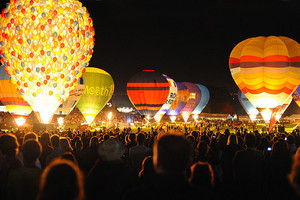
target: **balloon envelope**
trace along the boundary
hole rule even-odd
[[[203,110],[207,104],[210,98],[210,94],[208,89],[204,85],[198,84],[195,85],[200,89],[201,93],[201,96],[200,101],[196,108],[193,110],[192,114],[200,114]]]
[[[55,114],[62,115],[66,116],[67,115],[72,111],[74,107],[75,107],[82,96],[82,93],[83,95],[85,89],[84,78],[80,78],[82,79],[79,79],[78,83],[75,87],[74,90],[71,91],[68,98],[58,107]]]
[[[265,37],[258,37],[250,38],[241,42],[235,46],[230,55],[229,64],[232,76],[237,85],[253,105],[257,108],[274,108],[280,105],[283,105],[286,100],[294,91],[300,83],[300,70],[299,66],[300,56],[300,45],[295,41],[289,38],[280,36],[278,37],[273,36]]]
[[[99,112],[103,109],[112,96],[114,91],[114,83],[112,77],[105,71],[104,70],[93,67],[87,67],[85,72],[83,76],[85,81],[85,88],[84,92],[77,105],[78,108],[86,119],[87,123],[91,123]]]
[[[181,82],[188,88],[189,92],[189,98],[187,103],[183,109],[181,110],[181,114],[183,113],[190,114],[192,113],[199,103],[201,98],[201,92],[198,86],[197,87],[194,83],[186,82]]]
[[[166,75],[163,75],[167,80],[168,81],[170,86],[169,90],[169,94],[166,101],[159,111],[156,114],[154,118],[158,121],[160,121],[160,120],[167,111],[168,111],[175,100],[177,95],[177,85],[175,81],[171,78]]]
[[[22,96],[37,114],[43,123],[49,123],[58,106],[69,96],[69,92],[74,89],[77,82],[77,78],[80,78],[88,65],[93,52],[94,42],[94,33],[93,22],[86,8],[82,6],[82,3],[76,0],[58,1],[32,1],[11,1],[3,11],[0,18],[0,46],[1,62],[6,65],[5,69],[11,77],[12,83],[16,85]]]
[[[128,96],[132,103],[139,112],[140,114],[145,116],[154,117],[155,115],[165,103],[169,95],[170,89],[170,84],[166,78],[160,73],[154,70],[144,70],[139,72],[131,77],[127,84],[127,92]]]
[[[26,119],[32,111],[32,109],[28,103],[22,98],[19,91],[17,91],[16,86],[11,82],[11,78],[9,77],[4,69],[4,67],[0,67],[0,99],[14,119],[16,119],[20,117],[24,117]]]
[[[166,114],[170,116],[171,115],[179,115],[179,114],[181,111],[186,105],[188,101],[189,97],[189,91],[187,87],[187,86],[182,83],[178,82],[176,82],[177,87],[178,91],[175,100]]]

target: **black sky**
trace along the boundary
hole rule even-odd
[[[99,67],[109,72],[115,80],[116,92],[124,93],[128,79],[135,73],[142,69],[147,68],[155,69],[171,77],[177,82],[187,81],[220,87],[226,87],[233,91],[237,88],[231,76],[228,66],[228,58],[233,47],[242,40],[255,36],[284,35],[300,42],[300,30],[299,26],[300,14],[300,4],[295,1],[272,0],[268,1],[258,0],[209,0],[205,1],[197,0],[123,0],[106,0],[100,1],[91,0],[82,1],[89,11],[93,19],[96,32],[96,40],[95,51],[89,65]]]
[[[96,43],[90,65],[104,69],[111,74],[115,82],[115,93],[126,93],[126,83],[132,75],[143,69],[155,69],[171,77],[178,82],[187,81],[215,87],[225,87],[232,91],[237,91],[237,87],[231,76],[228,65],[229,54],[235,45],[241,41],[250,37],[259,36],[280,35],[289,37],[300,42],[300,2],[295,0],[170,0],[80,0],[88,10],[94,21]],[[1,8],[5,7],[5,0],[1,0]]]

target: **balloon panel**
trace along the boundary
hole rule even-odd
[[[239,101],[247,114],[250,115],[258,115],[259,113],[259,112],[251,103],[248,99],[242,92],[240,89],[238,92],[238,97]]]
[[[79,109],[85,118],[89,117],[93,117],[93,120],[97,114],[103,109],[112,96],[114,91],[114,83],[112,77],[105,71],[104,70],[93,67],[87,67],[86,70],[85,74],[83,75],[85,82],[85,88],[84,92],[82,96],[77,104],[78,109]]]
[[[189,99],[186,105],[185,106],[181,111],[181,113],[186,112],[184,113],[190,114],[192,113],[195,108],[196,108],[200,101],[202,95],[200,90],[199,87],[192,83],[188,82],[181,82],[188,88],[189,92]]]
[[[197,106],[192,113],[193,114],[200,114],[203,110],[207,104],[210,98],[210,94],[208,89],[204,85],[198,84],[195,85],[200,89],[201,93],[201,96],[199,104]]]
[[[289,38],[280,36],[280,37],[271,36],[267,37],[261,37],[250,38],[241,42],[232,50],[229,61],[230,70],[234,80],[238,86],[253,105],[257,108],[274,108],[279,105],[282,105],[290,95],[296,89],[300,82],[300,70],[299,66],[300,56],[300,45],[295,41]]]
[[[169,94],[166,101],[161,108],[157,113],[156,115],[158,114],[162,116],[163,115],[168,111],[175,100],[177,95],[177,85],[175,81],[171,78],[165,75],[163,75],[167,80],[168,81],[170,86],[169,93]]]
[[[27,117],[32,111],[32,109],[26,101],[22,98],[20,94],[17,90],[15,85],[11,83],[10,77],[9,77],[4,69],[4,67],[0,67],[0,98],[1,102],[5,105],[6,108],[14,118],[20,116]]]
[[[143,70],[131,77],[127,84],[127,93],[130,100],[135,107],[140,113],[142,115],[148,115],[152,117],[157,113],[167,100],[170,90],[170,86],[168,81],[163,75],[158,72],[154,70]]]
[[[64,115],[68,115],[73,109],[77,104],[81,97],[85,89],[85,85],[83,84],[84,83],[80,84],[80,80],[79,82],[78,80],[79,84],[75,86],[74,90],[70,92],[69,96],[65,102],[58,107],[55,114]],[[82,77],[81,79],[83,79]]]
[[[189,97],[189,91],[187,87],[183,83],[177,82],[176,81],[178,91],[177,94],[176,98],[171,107],[167,112],[166,114],[169,115],[178,115],[185,106],[187,104]]]

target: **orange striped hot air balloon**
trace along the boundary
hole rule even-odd
[[[15,85],[11,82],[11,78],[9,77],[4,69],[4,66],[0,66],[0,99],[14,119],[16,123],[20,126],[24,123],[26,119],[32,111],[32,109],[28,103],[22,98],[19,91],[17,90]]]
[[[289,38],[281,36],[278,37],[274,36],[265,37],[261,36],[247,39],[237,44],[230,54],[229,65],[232,76],[237,85],[253,105],[261,111],[266,110],[270,111],[276,107],[283,104],[290,96],[298,86],[300,82],[300,47],[299,43]],[[264,119],[268,121],[270,119]]]
[[[132,76],[127,84],[127,92],[128,96],[135,108],[139,111],[141,115],[152,117],[158,112],[163,105],[167,99],[169,94],[170,88],[170,84],[164,76],[160,73],[154,70],[143,70]]]

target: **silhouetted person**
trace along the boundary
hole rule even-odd
[[[153,162],[155,171],[157,175],[152,183],[147,184],[138,186],[135,190],[130,193],[126,195],[125,199],[165,199],[183,199],[204,198],[206,197],[205,193],[200,194],[196,189],[190,186],[185,176],[186,173],[191,160],[191,151],[192,151],[190,143],[182,136],[177,135],[166,134],[162,136],[155,142],[153,150]]]
[[[237,193],[239,199],[258,199],[262,197],[262,191],[263,169],[263,160],[262,153],[255,149],[256,139],[253,134],[247,134],[245,137],[245,141],[246,149],[236,152],[235,156],[233,159],[233,167],[234,177],[236,185]]]
[[[210,191],[212,192],[212,190],[214,186],[214,173],[210,164],[206,162],[199,162],[201,161],[194,163],[191,167],[191,175],[189,179],[190,184],[195,187],[198,188]]]
[[[139,173],[139,182],[144,183],[148,182],[153,180],[153,177],[155,174],[153,163],[153,159],[152,156],[148,156],[143,160],[142,164],[142,168],[140,172]]]
[[[41,167],[44,169],[46,166],[46,160],[48,155],[52,152],[53,148],[51,146],[50,137],[49,133],[44,133],[41,135],[40,142],[42,146],[42,152],[40,157]]]
[[[86,196],[88,200],[97,198],[110,199],[120,199],[126,190],[127,191],[132,185],[131,172],[129,168],[121,158],[124,152],[124,147],[121,143],[114,139],[110,138],[99,145],[98,150],[100,157],[99,161],[97,162],[88,174],[85,187],[86,189]]]
[[[129,151],[129,159],[131,163],[132,167],[134,173],[138,175],[138,174],[142,167],[142,163],[144,159],[148,156],[152,155],[152,150],[144,145],[144,143],[146,139],[146,137],[144,133],[139,133],[136,138],[137,145],[130,148]]]
[[[55,134],[53,135],[52,135],[50,139],[53,149],[51,153],[47,156],[46,161],[46,165],[47,165],[53,160],[56,158],[60,157],[64,152],[60,146],[60,142],[59,135]]]
[[[238,140],[236,135],[232,134],[228,137],[228,141],[227,144],[224,149],[221,160],[223,172],[223,180],[225,183],[226,184],[233,184],[233,169],[232,162],[236,152],[243,149],[238,145]]]
[[[28,139],[23,145],[23,156],[24,166],[18,168],[11,171],[8,177],[7,190],[7,199],[14,199],[18,200],[27,199],[35,199],[38,192],[39,188],[40,177],[42,173],[41,169],[35,166],[36,161],[40,156],[42,150],[41,146],[38,141],[32,139]]]
[[[68,160],[58,158],[54,160],[47,166],[42,175],[41,179],[39,192],[37,200],[75,200],[73,199],[80,200],[84,200],[84,189],[83,176],[79,168],[72,162]]]
[[[290,173],[292,162],[292,158],[286,144],[283,140],[284,139],[280,139],[272,145],[272,150],[270,156],[266,161],[266,168],[265,172],[266,176],[266,180],[264,185],[264,189],[266,198],[271,199],[296,199],[296,196],[292,188],[289,183],[288,178],[288,174]]]
[[[17,158],[16,157],[17,154],[19,149],[19,144],[15,135],[9,134],[5,134],[0,136],[0,153],[1,151],[0,158],[0,199],[5,199],[5,197],[7,189],[7,184],[8,176],[11,171],[12,170],[18,168],[22,166],[22,162]]]

